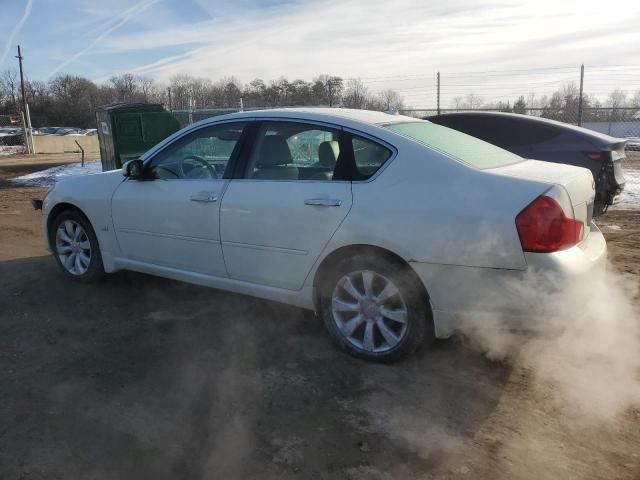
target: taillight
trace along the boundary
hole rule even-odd
[[[597,152],[593,153],[587,153],[587,157],[591,160],[594,161],[598,161],[602,160],[603,156],[604,155],[600,152]]]
[[[582,236],[584,226],[582,222],[567,217],[558,202],[550,197],[543,195],[537,198],[516,216],[516,226],[523,250],[529,252],[547,253],[569,248],[579,243]]]

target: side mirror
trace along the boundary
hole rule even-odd
[[[122,168],[122,173],[124,177],[135,179],[142,179],[144,174],[144,165],[142,160],[138,159],[133,159],[135,160],[130,160],[125,163]]]

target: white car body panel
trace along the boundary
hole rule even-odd
[[[182,180],[177,179],[142,182],[127,180],[120,184],[113,195],[112,204],[113,223],[120,248],[122,258],[214,276],[227,276],[220,240],[219,219],[220,201],[229,180],[218,179],[202,180]],[[193,201],[192,197],[198,198],[202,197],[202,201]]]
[[[53,208],[60,204],[68,204],[79,208],[89,219],[96,233],[103,258],[103,263],[106,271],[111,272],[115,270],[114,259],[120,255],[120,249],[115,234],[111,217],[111,198],[116,189],[124,180],[121,171],[117,170],[78,177],[68,177],[60,180],[44,199],[43,204],[43,231],[46,242],[47,248],[51,250],[46,229],[49,216]]]
[[[586,225],[583,241],[573,248],[549,254],[523,253],[515,224],[515,216],[538,196],[556,187],[567,191],[577,218],[588,220],[582,208],[592,200],[593,188],[585,169],[533,161],[481,171],[382,127],[378,123],[417,120],[375,112],[334,109],[284,109],[234,114],[201,121],[175,133],[142,156],[145,161],[177,139],[201,127],[231,120],[274,119],[294,119],[322,123],[374,139],[390,147],[395,153],[371,179],[365,181],[261,180],[182,180],[126,181],[119,171],[62,180],[45,199],[43,207],[45,229],[50,212],[60,203],[75,205],[89,218],[98,238],[106,272],[129,269],[314,309],[314,282],[317,269],[329,255],[347,246],[368,245],[386,249],[409,263],[423,283],[430,297],[437,337],[450,336],[460,315],[482,309],[524,313],[517,298],[500,298],[500,282],[520,278],[533,268],[551,271],[564,275],[586,275],[604,265],[607,247],[596,225]],[[189,201],[191,195],[205,191],[216,195],[216,202],[202,203]],[[337,200],[339,205],[327,207],[304,204],[307,199]]]
[[[311,268],[351,208],[352,198],[350,182],[314,181],[278,181],[233,179],[230,183],[222,202],[220,229],[225,261],[230,278],[290,290],[300,290]],[[307,205],[317,200],[335,201],[336,206]]]

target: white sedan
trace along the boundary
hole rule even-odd
[[[116,270],[132,270],[270,299],[316,310],[337,342],[354,356],[377,361],[391,361],[436,337],[449,337],[465,316],[490,312],[517,317],[527,314],[529,305],[512,290],[502,291],[504,283],[522,280],[529,270],[552,272],[560,277],[586,275],[605,263],[606,243],[591,218],[594,195],[593,177],[587,169],[526,160],[480,140],[427,121],[372,111],[318,108],[242,112],[208,119],[182,129],[118,171],[61,180],[43,201],[43,224],[48,246],[63,271],[72,278],[86,283]]]

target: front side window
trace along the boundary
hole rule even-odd
[[[480,169],[489,169],[521,162],[523,158],[496,146],[461,132],[426,121],[418,122],[404,122],[385,125],[388,129],[417,141],[451,156],[467,164]]]
[[[245,177],[251,179],[276,180],[332,180],[336,166],[340,157],[339,130],[295,122],[263,122],[257,134],[253,150],[248,163]]]
[[[183,137],[154,156],[150,164],[150,171],[153,178],[166,179],[212,179],[223,178],[225,171],[237,145],[245,125],[244,123],[233,123],[210,126],[200,129]]]

